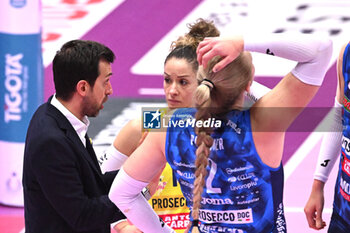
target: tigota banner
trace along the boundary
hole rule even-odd
[[[41,5],[40,0],[5,0],[0,2],[0,101],[3,107],[0,110],[0,177],[0,203],[9,205],[22,206],[23,204],[22,186],[21,184],[24,144],[27,128],[32,115],[36,109],[43,100],[43,71],[41,49]]]

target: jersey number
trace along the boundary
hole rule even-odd
[[[208,159],[210,168],[210,171],[208,177],[206,181],[207,193],[221,193],[221,188],[216,188],[212,187],[212,183],[217,171],[217,164],[213,161],[210,159]]]

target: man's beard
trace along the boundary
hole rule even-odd
[[[82,107],[83,114],[89,117],[96,117],[98,115],[101,108],[101,106],[97,103],[94,100],[93,102],[88,100],[84,100],[82,104],[83,104],[83,109]]]

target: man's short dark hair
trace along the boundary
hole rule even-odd
[[[86,80],[92,87],[99,75],[99,62],[101,59],[111,63],[114,61],[115,57],[114,53],[106,46],[97,42],[80,40],[73,40],[64,44],[61,49],[57,52],[53,61],[53,73],[56,92],[56,97],[65,100],[69,100],[75,91],[76,85],[80,80]]]

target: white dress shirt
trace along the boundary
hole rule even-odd
[[[77,133],[83,144],[86,148],[86,143],[85,136],[87,132],[90,122],[87,116],[84,116],[83,121],[81,121],[74,115],[63,105],[57,100],[56,95],[54,95],[51,101],[51,104],[57,108],[68,120],[71,124]]]

